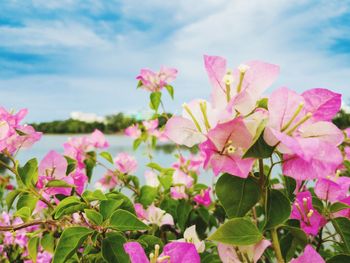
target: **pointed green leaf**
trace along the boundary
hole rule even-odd
[[[110,219],[110,226],[120,231],[143,230],[148,230],[149,228],[148,226],[141,221],[134,215],[126,210],[119,209],[113,213]]]
[[[72,227],[64,230],[59,240],[53,259],[53,263],[63,263],[65,262],[74,255],[76,251],[81,245],[89,235],[93,233],[93,232],[94,231],[84,227]]]
[[[249,177],[244,179],[239,177],[228,174],[223,174],[218,180],[215,188],[217,196],[224,208],[229,218],[238,217],[242,217],[259,201],[260,197],[260,189],[258,183],[253,178]]]

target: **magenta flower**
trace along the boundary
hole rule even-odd
[[[218,245],[218,250],[219,256],[223,263],[240,263],[242,262],[241,258],[248,258],[249,262],[253,262],[256,263],[260,258],[263,254],[267,247],[271,245],[270,241],[264,239],[258,243],[254,245],[242,246],[237,246],[235,250],[234,246],[220,243]]]
[[[125,129],[124,134],[125,132],[125,135],[134,139],[136,139],[140,137],[141,135],[141,130],[140,130],[138,125],[136,124],[134,125],[132,125]]]
[[[240,65],[237,69],[231,70],[226,68],[226,59],[218,56],[210,56],[204,55],[204,61],[205,67],[211,84],[213,88],[211,96],[213,107],[222,109],[229,105],[229,109],[233,112],[237,111],[245,115],[254,110],[257,101],[261,95],[276,79],[279,73],[279,66],[258,61],[253,61]]]
[[[300,256],[298,258],[294,259],[291,260],[290,263],[325,263],[325,261],[316,251],[311,245],[307,245],[304,250],[304,253]]]
[[[140,75],[139,75],[135,78],[140,81],[141,85],[141,89],[142,88],[151,92],[154,92],[159,91],[162,89],[171,82],[176,79],[177,74],[177,70],[173,68],[169,68],[162,66],[159,72],[154,72],[148,69],[141,69]]]
[[[242,159],[244,153],[252,143],[252,136],[245,125],[242,118],[236,118],[233,120],[222,124],[218,124],[215,128],[209,131],[207,140],[199,146],[201,150],[205,155],[206,157],[204,164],[205,168],[211,166],[215,175],[226,172],[239,177],[246,178],[248,175],[254,163],[254,159],[250,158]]]
[[[209,187],[206,189],[201,190],[200,194],[197,195],[193,197],[193,200],[198,204],[202,205],[206,207],[210,206],[210,205],[212,201],[210,195],[211,188]]]
[[[150,258],[152,262],[163,263],[173,262],[180,263],[200,263],[200,257],[194,245],[190,243],[182,242],[172,242],[164,246],[163,251],[159,256],[159,246],[155,245],[155,253],[151,253]],[[124,248],[125,252],[130,256],[131,263],[150,263],[150,261],[147,257],[144,250],[141,245],[137,242],[129,242],[124,244]]]
[[[131,174],[135,172],[137,168],[137,162],[135,158],[129,154],[125,152],[122,152],[117,155],[114,160],[116,166],[119,171],[125,174]]]
[[[312,201],[312,197],[310,191],[304,191],[306,192],[301,192],[296,195],[296,199],[293,205],[291,216],[292,219],[296,219],[300,221],[300,225],[304,232],[310,235],[316,236],[320,228],[324,226],[327,222],[325,218],[321,215],[319,213],[316,209],[313,208]]]

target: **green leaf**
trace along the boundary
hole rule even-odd
[[[163,174],[163,172],[158,178],[158,179],[160,183],[163,187],[165,190],[169,190],[172,185],[173,181],[173,174],[172,172],[170,173]]]
[[[219,227],[208,239],[226,244],[237,245],[250,245],[258,243],[263,237],[256,226],[252,222],[247,219],[243,218],[235,218],[228,221]]]
[[[155,245],[159,245],[160,246],[160,250],[162,250],[163,246],[163,243],[161,239],[155,236],[151,235],[143,235],[139,237],[137,241],[142,244],[147,255],[154,251]]]
[[[43,248],[45,250],[51,253],[55,252],[54,251],[55,239],[52,233],[47,233],[42,237],[41,241],[41,245]]]
[[[337,232],[340,236],[343,243],[343,245],[342,247],[345,253],[350,253],[350,220],[347,218],[343,217],[339,217],[331,220],[334,227]]]
[[[249,177],[245,179],[235,176],[228,174],[223,174],[217,182],[215,190],[217,195],[227,214],[229,218],[238,217],[242,217],[259,201],[260,197],[260,189],[258,184],[253,178]]]
[[[68,182],[66,182],[62,180],[53,179],[55,180],[50,180],[46,185],[46,187],[50,187],[67,188],[75,188],[75,186],[67,183]]]
[[[125,195],[119,192],[115,191],[114,191],[107,194],[106,195],[108,199],[119,200],[123,200],[123,202],[120,207],[121,209],[126,210],[134,214],[135,214],[135,211],[134,206],[130,199]]]
[[[79,200],[80,199],[74,196],[70,196],[62,200],[55,209],[53,213],[54,213],[54,218],[57,219],[61,218],[62,216],[67,214],[71,214],[78,211],[83,211],[86,207],[87,209],[87,205]]]
[[[113,213],[110,219],[110,226],[120,231],[143,230],[148,230],[149,228],[148,226],[141,221],[134,215],[126,210],[119,209]]]
[[[139,202],[145,206],[147,206],[151,204],[154,200],[156,197],[158,193],[158,189],[157,188],[146,185],[144,185],[140,190],[140,195]]]
[[[275,147],[268,145],[265,141],[263,137],[263,131],[261,134],[252,146],[244,153],[243,158],[259,158],[263,159],[264,158],[270,158],[275,149]]]
[[[29,207],[23,207],[21,208],[14,213],[14,217],[20,217],[25,223],[31,216],[31,211]]]
[[[17,210],[18,210],[24,207],[28,207],[30,209],[30,213],[31,212],[35,209],[38,199],[37,197],[30,194],[24,193],[26,194],[22,194],[19,198],[16,205]]]
[[[90,234],[92,234],[94,231],[84,227],[72,227],[64,230],[59,240],[53,259],[53,263],[63,263],[65,262],[74,255],[76,251]]]
[[[106,152],[101,152],[100,155],[102,157],[109,162],[109,163],[114,164],[113,158],[110,153],[105,151]]]
[[[65,160],[66,159],[68,166],[67,164],[66,175],[68,175],[75,170],[77,161],[74,159],[68,156],[64,156]]]
[[[152,92],[150,95],[150,105],[151,109],[155,110],[157,113],[161,100],[161,94],[162,96],[161,92]]]
[[[121,235],[116,233],[109,233],[107,237],[108,238],[103,239],[102,242],[102,253],[103,259],[109,263],[123,263],[130,262],[129,257],[125,252],[123,247],[124,243],[126,243],[127,240]]]
[[[270,192],[268,200],[267,209],[267,223],[265,227],[267,229],[269,229],[284,223],[290,216],[291,210],[291,205],[287,197],[281,192],[277,190],[273,189]]]
[[[137,86],[137,88],[141,88],[139,87],[143,86],[143,84],[141,80],[139,80]]]
[[[28,242],[28,251],[29,257],[33,260],[31,261],[36,262],[37,255],[39,242],[39,237],[35,236],[31,238],[30,238]]]
[[[308,238],[304,231],[299,228],[291,226],[285,225],[284,224],[283,228],[289,231],[291,234],[297,241],[302,247],[306,246],[308,242]]]
[[[174,99],[174,90],[173,86],[172,86],[168,84],[168,85],[165,86],[165,87],[172,99]]]
[[[20,190],[13,190],[7,194],[6,198],[6,202],[8,211],[12,208],[13,203],[17,197],[21,192]]]
[[[188,218],[192,210],[192,206],[184,200],[180,200],[180,201],[177,207],[177,223],[179,226],[182,232],[184,231],[187,225]]]
[[[154,169],[160,172],[164,171],[163,170],[163,166],[162,168],[159,164],[152,162],[151,162],[146,165],[146,166],[152,169]]]
[[[86,174],[88,178],[89,183],[90,182],[93,172],[93,170],[96,165],[96,153],[94,152],[89,152],[85,155],[89,158],[86,158],[84,161]]]
[[[82,197],[85,200],[89,202],[95,201],[97,200],[101,201],[103,200],[107,200],[106,196],[105,196],[101,190],[89,191],[91,190],[87,190],[83,192]]]
[[[24,185],[28,187],[33,186],[35,185],[38,179],[38,163],[36,159],[34,158],[30,160],[22,167],[19,167],[18,169],[18,173],[20,178]]]
[[[103,216],[99,213],[96,211],[92,209],[84,209],[85,214],[89,221],[90,222],[96,225],[101,225],[103,221]]]
[[[100,207],[99,205],[100,212],[105,220],[109,218],[112,214],[115,211],[122,205],[124,201],[122,200],[105,200],[100,202]]]
[[[350,262],[350,255],[343,254],[339,254],[339,255],[334,256],[327,260],[326,263],[341,263]]]
[[[340,211],[344,209],[346,209],[350,208],[350,206],[347,204],[339,202],[334,202],[336,203],[331,204],[330,208],[329,208],[331,213],[334,213]]]
[[[136,139],[135,139],[133,143],[133,149],[134,151],[138,149],[138,148],[142,142],[143,140],[140,138]]]

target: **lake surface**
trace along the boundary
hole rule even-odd
[[[69,137],[76,137],[82,135],[44,135],[41,139],[29,149],[21,150],[17,157],[17,158],[22,166],[27,160],[36,157],[40,163],[40,161],[51,149],[63,154],[63,144],[67,141]],[[127,136],[121,135],[106,135],[106,138],[111,146],[106,150],[110,152],[114,158],[119,152],[127,152],[135,156],[138,162],[138,168],[136,174],[142,183],[144,183],[144,173],[147,168],[145,165],[150,162],[150,161],[145,152],[145,147],[141,146],[135,153],[132,148],[133,140]],[[174,154],[167,154],[160,150],[158,150],[153,152],[153,161],[158,163],[164,167],[170,167],[172,163],[176,161]],[[90,189],[98,179],[102,177],[105,171],[104,167],[97,166],[94,171],[93,177],[89,187]],[[199,177],[199,181],[207,184],[211,184],[213,175],[209,172],[203,171]],[[185,151],[183,155],[186,155]]]

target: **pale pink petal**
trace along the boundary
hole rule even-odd
[[[223,263],[241,263],[233,246],[231,245],[230,245],[219,243],[217,247],[218,249],[218,253],[220,258]]]
[[[196,127],[194,123],[190,120],[182,117],[174,116],[170,119],[169,119],[166,125],[165,131],[165,135],[171,140],[177,144],[182,145],[184,145],[188,147],[191,147],[204,141],[205,141],[206,137],[206,136],[199,132]]]
[[[210,56],[204,55],[204,60],[205,68],[207,72],[209,79],[210,82],[213,87],[211,95],[213,107],[225,107],[227,103],[226,98],[226,87],[224,81],[223,83],[223,79],[226,73],[226,59],[223,58],[218,56]]]
[[[342,192],[341,186],[331,180],[327,179],[323,179],[321,178],[316,183],[314,191],[318,198],[332,202],[334,202],[338,201],[340,196],[341,196]]]
[[[338,145],[342,143],[344,139],[344,135],[343,133],[337,126],[330,122],[323,121],[319,121],[319,122],[312,123],[301,127],[300,132],[302,137],[316,137],[326,142],[328,142],[335,145]]]
[[[263,239],[258,243],[255,245],[254,246],[254,255],[253,259],[254,263],[255,263],[260,259],[267,247],[269,247],[271,244],[272,243],[268,240]]]

